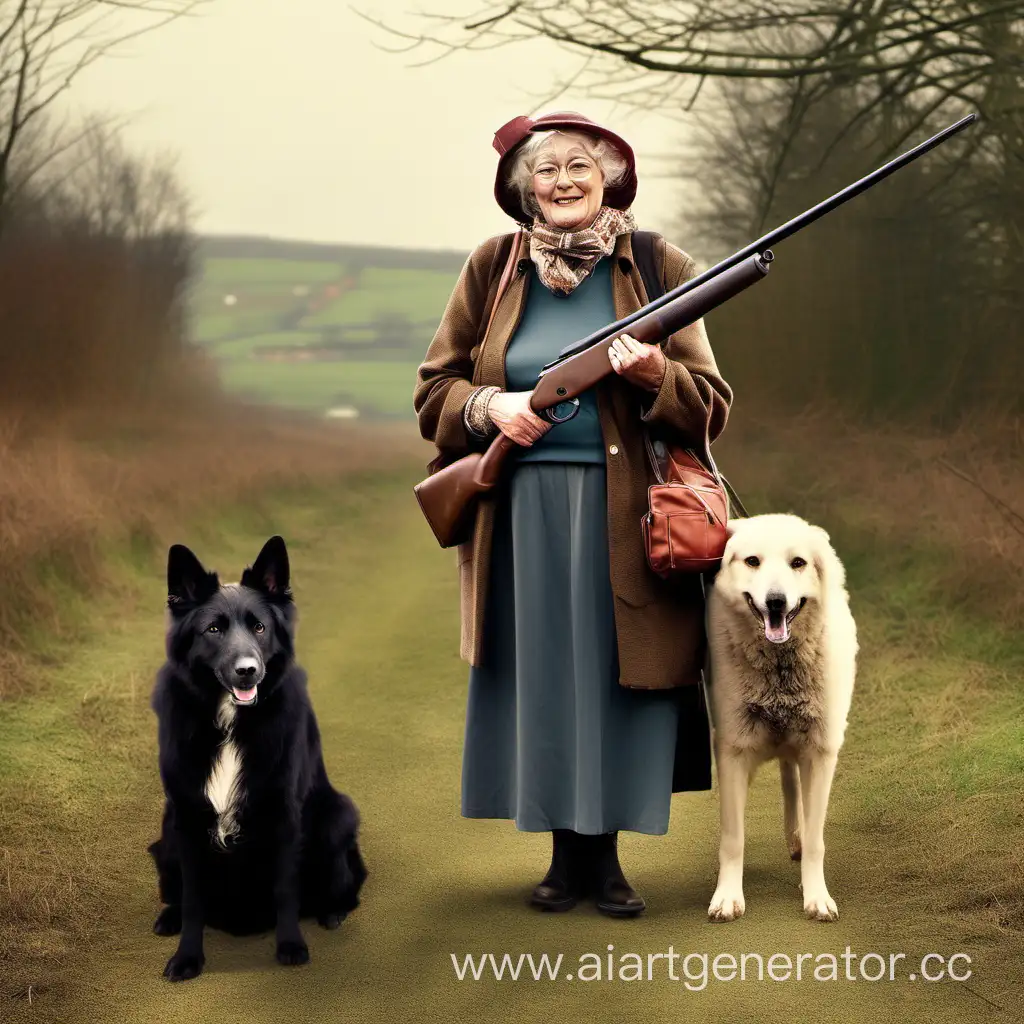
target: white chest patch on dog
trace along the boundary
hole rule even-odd
[[[229,693],[224,692],[217,712],[216,723],[225,736],[214,757],[209,777],[205,787],[205,794],[217,813],[216,840],[222,846],[226,846],[227,838],[238,834],[237,814],[242,798],[242,763],[241,754],[233,738],[234,721],[237,709]]]

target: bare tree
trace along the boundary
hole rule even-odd
[[[569,83],[593,97],[686,117],[690,129],[687,153],[673,158],[678,173],[698,184],[680,222],[680,239],[726,253],[970,109],[980,112],[979,124],[926,161],[920,161],[858,204],[855,216],[842,211],[788,244],[786,266],[772,288],[716,312],[716,328],[739,347],[730,355],[736,387],[791,400],[793,367],[816,381],[816,393],[856,409],[955,417],[962,407],[1020,407],[1022,301],[1019,286],[1024,256],[1024,0],[480,0],[477,12],[457,18],[438,2],[419,24],[380,25],[428,62],[459,51],[485,49],[543,37],[580,59],[567,61],[557,93],[536,99],[551,105]],[[785,339],[756,345],[766,323],[785,324]]]
[[[468,16],[428,12],[418,26],[401,27],[367,18],[431,61],[456,51],[485,49],[538,38],[550,39],[583,59],[565,78],[559,92],[569,80],[594,97],[658,108],[663,114],[690,110],[708,79],[800,83],[793,95],[797,108],[807,108],[834,88],[862,90],[864,101],[854,122],[837,125],[836,143],[879,105],[894,100],[911,100],[923,117],[950,99],[979,106],[985,99],[984,82],[996,74],[1024,75],[1019,43],[1024,22],[1024,0],[663,0],[484,0],[481,9]],[[905,141],[894,134],[893,151]],[[906,136],[914,135],[915,126],[906,125]]]
[[[130,242],[186,234],[190,218],[190,202],[177,176],[174,158],[169,155],[141,156],[128,151],[120,134],[99,118],[91,117],[86,120],[73,145],[67,145],[59,155],[55,155],[35,179],[30,195],[41,215],[49,224],[60,224],[79,234],[120,239]]]
[[[20,147],[32,140],[32,131],[52,109],[59,96],[68,89],[79,74],[117,46],[194,11],[208,0],[0,0],[0,233],[15,185],[25,186],[64,145],[73,145],[77,138],[57,145],[49,153],[36,150],[34,161],[26,161],[15,183],[13,171]]]

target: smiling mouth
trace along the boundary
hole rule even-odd
[[[565,206],[571,205],[583,198],[582,196],[576,196],[572,197],[557,198],[554,201],[556,205]]]
[[[747,603],[758,622],[763,625],[765,638],[770,642],[778,644],[786,642],[790,637],[790,625],[802,609],[806,603],[806,597],[802,597],[798,605],[785,616],[770,613],[759,609],[749,593],[744,593]]]

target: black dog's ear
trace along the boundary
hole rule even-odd
[[[284,540],[279,536],[274,536],[265,543],[252,567],[245,570],[241,578],[241,584],[260,591],[274,599],[286,601],[291,599],[289,588],[290,570],[288,556]]]
[[[207,572],[192,551],[184,545],[176,544],[169,548],[167,571],[168,605],[172,610],[184,610],[204,602],[219,589],[219,579],[216,573]]]

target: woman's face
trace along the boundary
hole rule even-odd
[[[581,142],[571,136],[556,134],[547,141],[537,154],[532,179],[534,191],[543,219],[550,225],[566,231],[589,226],[601,208],[603,197],[603,176],[597,164],[588,154]]]

